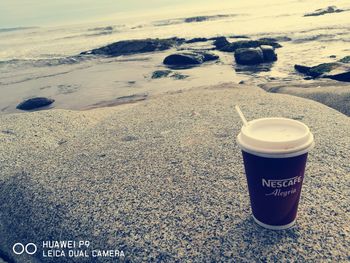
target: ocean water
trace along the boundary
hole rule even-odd
[[[281,1],[272,0],[268,1],[224,1],[220,4],[209,2],[199,6],[192,5],[180,6],[174,9],[131,12],[84,22],[54,26],[0,28],[0,113],[19,112],[15,106],[25,99],[37,96],[52,97],[56,101],[51,107],[77,110],[111,104],[119,98],[127,96],[151,96],[156,94],[207,85],[245,80],[249,83],[257,84],[272,80],[285,81],[303,79],[294,70],[294,64],[314,65],[324,62],[331,62],[350,54],[350,1],[297,0]],[[281,41],[282,48],[277,49],[278,61],[260,68],[248,68],[235,65],[233,54],[215,51],[220,57],[220,61],[201,65],[202,66],[177,72],[189,76],[181,81],[170,78],[150,79],[154,70],[165,69],[162,61],[168,55],[177,51],[173,50],[110,58],[82,58],[76,57],[80,52],[103,46],[121,40],[129,39],[178,37],[191,38],[196,37],[233,36],[246,35],[252,39],[264,37],[289,37],[292,41]],[[304,14],[332,5],[349,11],[318,16],[304,17]],[[194,16],[212,16],[207,21],[187,23],[183,19]],[[211,48],[211,42],[182,45],[181,48]],[[236,41],[240,38],[227,38],[231,41]],[[329,58],[333,54],[337,58]]]

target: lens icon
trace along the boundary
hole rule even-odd
[[[16,255],[20,255],[24,253],[23,252],[25,251],[25,248],[23,244],[21,243],[17,243],[13,245],[13,251]]]
[[[27,254],[32,255],[36,253],[37,251],[37,246],[33,243],[29,243],[25,246],[25,250]]]

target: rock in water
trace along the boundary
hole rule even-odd
[[[263,52],[261,48],[240,48],[242,49],[237,49],[234,54],[235,59],[237,64],[248,65],[252,65],[262,63],[264,62],[264,57]]]
[[[299,65],[294,66],[295,70],[301,73],[311,77],[314,78],[328,78],[340,81],[350,82],[350,66],[348,63],[344,63],[341,61],[347,61],[347,57],[346,57],[336,62],[328,63],[324,63],[311,67]]]
[[[293,40],[289,37],[285,36],[279,36],[277,37],[268,37],[260,38],[257,40],[261,41],[274,42],[283,41],[285,42]]]
[[[294,66],[295,70],[301,73],[308,75],[308,73],[311,68],[311,67],[301,65],[295,64]]]
[[[220,50],[226,46],[231,44],[229,43],[231,42],[227,41],[228,40],[224,37],[218,37],[214,38],[211,38],[214,40],[213,44],[216,48],[216,49]]]
[[[339,62],[346,63],[350,63],[350,56],[347,56],[339,60]]]
[[[186,75],[185,75],[178,73],[173,73],[173,71],[169,70],[156,70],[158,71],[154,71],[151,77],[153,79],[158,79],[163,78],[170,77],[176,80],[181,80],[186,78],[190,76]]]
[[[268,45],[263,45],[260,47],[263,53],[264,61],[265,62],[272,62],[277,60],[277,56],[275,52],[273,47]]]
[[[318,9],[311,13],[308,13],[304,15],[304,17],[311,16],[318,16],[327,14],[332,13],[337,13],[345,11],[346,10],[339,9],[335,6],[329,6],[326,8]]]
[[[179,54],[173,54],[166,57],[163,62],[166,65],[192,65],[201,64],[202,62],[202,57],[194,53],[183,53]]]
[[[157,79],[166,77],[173,72],[170,70],[156,70],[158,71],[154,71],[151,78],[153,79]]]
[[[18,105],[17,106],[16,108],[22,110],[30,110],[39,108],[47,106],[53,103],[55,100],[43,97],[36,97],[24,101]]]
[[[338,67],[339,65],[339,63],[335,62],[333,63],[323,63],[316,66],[310,67],[296,64],[294,67],[297,71],[304,74],[314,78],[320,77],[322,75]]]
[[[202,53],[198,53],[201,54],[203,57],[203,62],[213,61],[218,59],[220,57],[216,55],[211,53],[205,52],[200,52]]]
[[[267,45],[271,46],[275,48],[278,48],[283,47],[280,44],[270,39],[250,40],[245,40],[237,41],[232,43],[228,42],[226,38],[224,37],[218,37],[220,38],[216,38],[213,44],[216,48],[218,50],[226,52],[233,52],[238,49],[243,48],[255,48],[259,47],[263,45]]]
[[[189,67],[202,64],[203,63],[209,61],[217,60],[219,57],[216,55],[206,52],[185,52],[187,53],[183,53],[173,54],[168,56],[164,59],[163,63],[168,66],[183,67]]]
[[[128,55],[142,53],[157,51],[162,51],[183,43],[185,41],[184,39],[173,37],[175,38],[163,39],[150,39],[130,40],[120,41],[100,48],[94,49],[90,51],[82,52],[81,55],[89,55],[87,54],[98,55],[115,56]]]
[[[332,74],[327,74],[322,77],[326,78],[329,78],[334,80],[346,82],[350,82],[350,69],[348,69],[349,71],[341,73],[329,72]]]
[[[178,74],[180,73],[175,73],[170,76],[170,77],[176,80],[181,80],[185,79],[189,77],[188,75]]]
[[[206,38],[202,38],[198,37],[200,38],[193,38],[188,40],[187,39],[185,43],[190,43],[205,42],[209,40]]]

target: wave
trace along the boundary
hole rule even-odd
[[[46,67],[63,65],[67,65],[76,64],[90,59],[92,58],[88,56],[84,56],[76,55],[78,56],[73,56],[58,58],[36,59],[12,59],[8,60],[0,61],[0,68],[9,67],[13,68],[24,67],[28,66],[31,67]]]
[[[0,33],[3,33],[15,31],[20,31],[25,30],[39,28],[37,27],[13,27],[11,28],[0,28]]]
[[[174,25],[184,23],[195,23],[209,21],[222,19],[231,17],[238,16],[237,14],[217,14],[219,15],[201,16],[196,16],[184,18],[177,18],[173,19],[161,20],[154,22],[153,26],[163,26]]]

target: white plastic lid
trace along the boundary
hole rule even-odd
[[[242,127],[241,131],[237,138],[237,141],[242,150],[255,155],[275,158],[290,157],[303,154],[309,151],[314,145],[314,138],[308,127],[304,124],[296,120],[284,118],[261,118],[248,122],[248,125]]]

